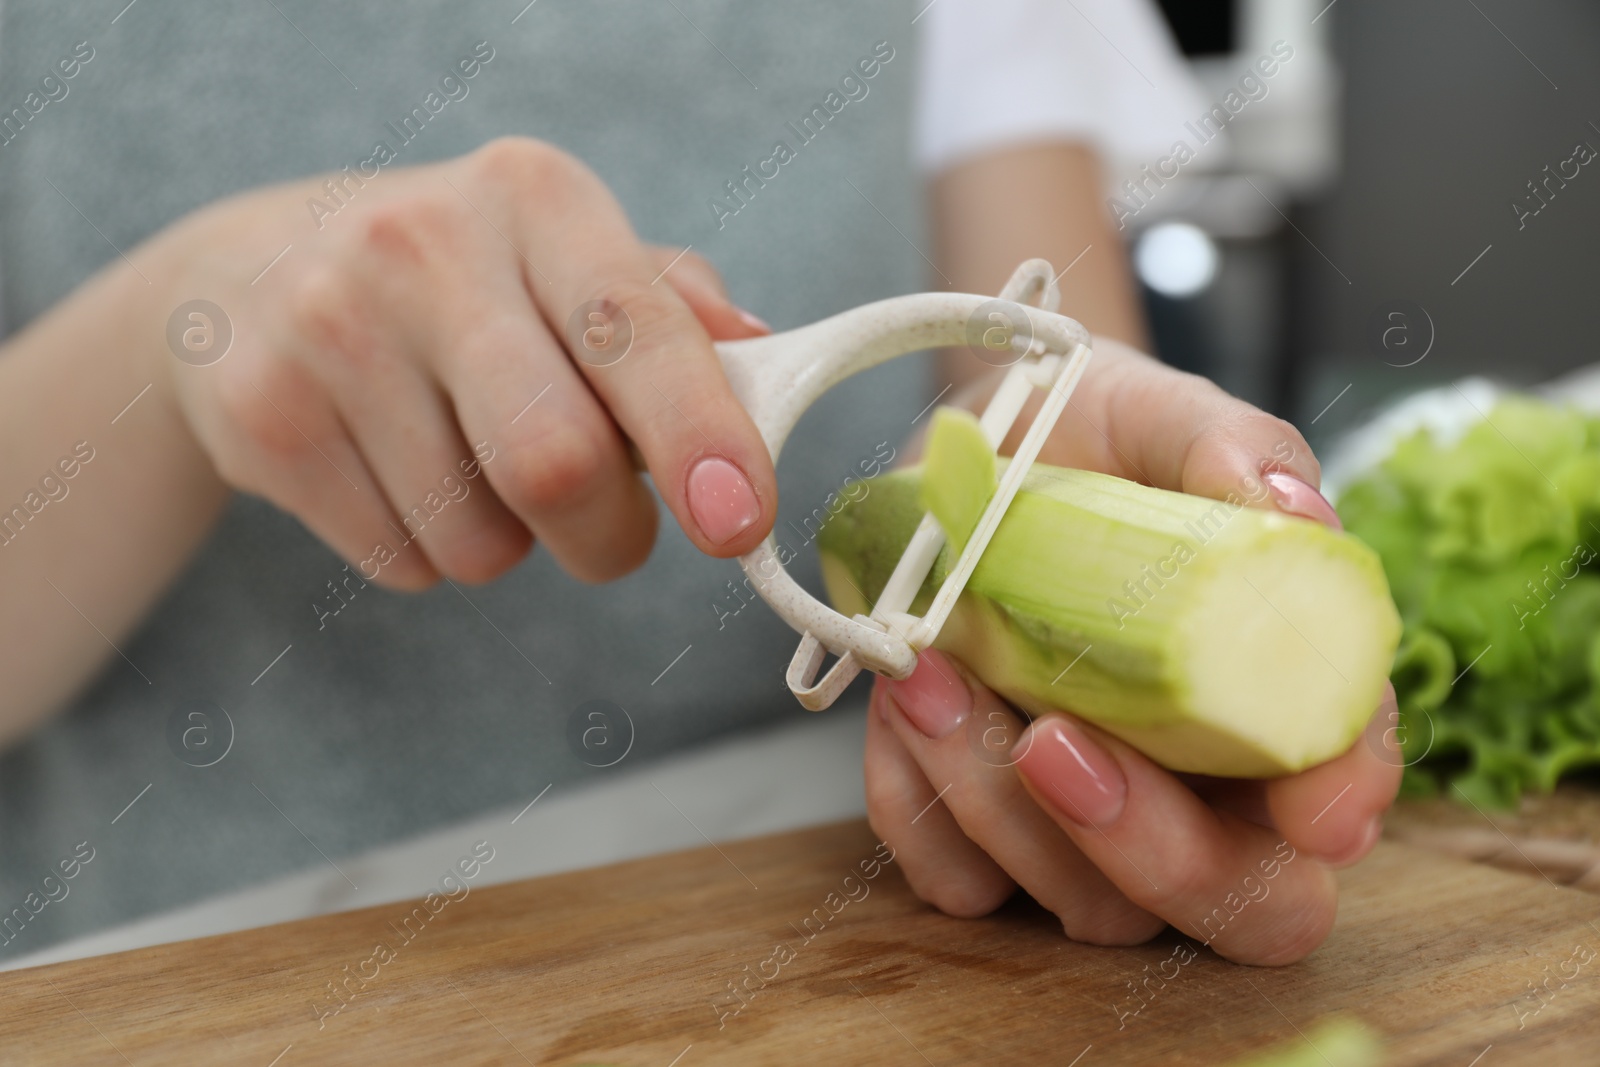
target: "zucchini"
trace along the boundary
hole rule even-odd
[[[1119,737],[1171,770],[1258,779],[1293,773],[1341,754],[1355,742],[1379,704],[1402,629],[1378,555],[1360,541],[1318,523],[1280,513],[1148,487],[1109,475],[1034,464],[934,645],[960,659],[979,679],[1031,716],[1066,709]],[[939,409],[922,466],[884,473],[822,530],[817,540],[828,597],[846,615],[867,613],[928,507],[962,545],[994,489],[996,461],[969,413]],[[954,557],[947,543],[911,610],[923,613]]]

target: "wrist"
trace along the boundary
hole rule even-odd
[[[227,491],[188,416],[176,376],[183,371],[203,372],[204,367],[187,365],[175,355],[168,338],[175,311],[189,298],[180,294],[180,273],[172,269],[163,237],[157,238],[131,253],[132,266],[118,258],[59,308],[80,334],[70,339],[70,345],[96,362],[96,373],[106,385],[99,404],[110,424],[108,432],[137,450],[153,448],[177,483],[189,486],[186,493],[204,510],[224,499]]]

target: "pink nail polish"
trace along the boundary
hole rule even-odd
[[[1342,530],[1342,523],[1332,506],[1318,491],[1296,476],[1279,470],[1265,475],[1264,479],[1270,487],[1274,501],[1281,511],[1319,522],[1338,530]]]
[[[904,680],[885,680],[885,695],[904,711],[906,717],[918,730],[931,739],[937,740],[948,736],[961,726],[972,713],[972,695],[964,680],[951,664],[939,653],[927,649],[920,654],[918,665],[910,677]]]
[[[764,320],[750,312],[743,309],[736,309],[741,320],[746,326],[763,334],[771,334],[772,328]]]
[[[1027,748],[1017,765],[1039,794],[1070,820],[1085,828],[1098,829],[1111,825],[1121,814],[1126,802],[1127,782],[1116,760],[1076,724],[1061,716],[1051,715],[1036,721],[1030,728],[1030,737],[1019,743],[1018,749]]]
[[[719,456],[703,457],[691,470],[687,482],[687,497],[690,511],[701,531],[710,543],[724,545],[760,519],[761,505],[748,479],[734,464]]]

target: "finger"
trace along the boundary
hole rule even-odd
[[[1212,808],[1229,812],[1241,818],[1264,827],[1272,828],[1274,824],[1266,797],[1266,781],[1254,779],[1233,779],[1186,773],[1175,773],[1175,777]]]
[[[222,377],[216,414],[202,417],[201,434],[213,442],[211,449],[226,482],[259,494],[299,519],[361,575],[362,580],[397,589],[419,590],[437,582],[438,574],[421,552],[410,551],[395,531],[398,522],[382,490],[322,386],[309,373],[288,362],[255,365],[241,358]]]
[[[1080,418],[1092,424],[1081,437],[1126,476],[1140,478],[1158,486],[1208,496],[1237,491],[1240,476],[1260,471],[1260,465],[1290,471],[1314,486],[1320,483],[1320,468],[1302,436],[1292,425],[1233,397],[1208,380],[1173,369],[1119,342],[1096,338],[1094,372],[1087,376],[1071,402]]]
[[[1337,516],[1319,493],[1320,466],[1296,427],[1231,396],[1205,378],[1175,370],[1117,341],[1096,337],[1094,359],[1040,457],[1052,464],[1098,470],[1166,489],[1278,509],[1338,526]],[[1025,431],[1040,400],[1033,398],[1003,448],[1011,450]]]
[[[732,302],[720,273],[704,256],[692,250],[692,246],[681,249],[671,246],[648,244],[644,246],[661,274],[675,286],[695,290],[704,299],[715,299],[731,306]]]
[[[1275,824],[1291,844],[1337,867],[1353,863],[1368,853],[1381,835],[1383,816],[1395,799],[1403,772],[1404,758],[1396,741],[1397,719],[1393,685],[1386,688],[1385,700],[1360,739],[1343,755],[1299,774],[1266,783],[1266,798]]]
[[[720,275],[708,260],[691,250],[679,250],[651,244],[647,249],[661,276],[683,299],[712,338],[719,341],[761,336],[771,332],[771,328],[760,318],[732,303]]]
[[[412,541],[438,572],[453,579],[477,583],[495,578],[524,557],[533,541],[527,527],[505,506],[482,477],[481,464],[462,437],[455,416],[436,384],[424,378],[409,361],[395,359],[383,374],[370,374],[338,391],[345,418],[399,520],[397,532]]]
[[[1121,741],[1061,714],[1036,720],[1022,742],[1028,746],[1017,764],[1030,790],[1072,840],[1134,902],[1166,920],[1184,934],[1210,944],[1221,955],[1239,962],[1272,965],[1289,963],[1307,956],[1329,933],[1336,913],[1336,886],[1332,874],[1313,857],[1299,854],[1293,845],[1274,832],[1225,812],[1213,811],[1176,778]]]
[[[930,783],[949,783],[942,799],[962,831],[1043,906],[1059,917],[1069,938],[1099,944],[1137,944],[1154,937],[1167,923],[1135,905],[1064,835],[1054,819],[1029,797],[1011,762],[1018,756],[1003,741],[1023,736],[1024,723],[1001,700],[980,684],[976,685],[946,656],[927,650],[909,679],[884,685],[883,710],[898,739]],[[979,758],[971,743],[971,730],[984,742],[978,749],[988,758]]]
[[[1080,399],[1092,409],[1097,407],[1108,430],[1099,438],[1125,465],[1137,467],[1139,455],[1158,473],[1149,478],[1154,485],[1177,478],[1175,489],[1258,506],[1269,506],[1340,529],[1339,517],[1316,489],[1321,472],[1302,437],[1292,426],[1234,399],[1203,380],[1180,374],[1113,342],[1108,344],[1109,372]],[[1234,791],[1228,798],[1248,818],[1259,822],[1262,803],[1294,844],[1341,866],[1367,853],[1381,832],[1381,815],[1398,788],[1399,760],[1386,754],[1380,725],[1377,736],[1370,731],[1351,753],[1319,768],[1267,786],[1264,793],[1251,788]],[[1340,811],[1323,810],[1346,787],[1355,792]],[[1161,398],[1184,398],[1178,409],[1160,403]],[[1192,411],[1193,419],[1182,420],[1183,411]]]
[[[653,544],[657,525],[656,504],[629,459],[621,433],[540,320],[511,271],[452,295],[457,313],[446,324],[438,370],[466,436],[483,455],[482,468],[496,495],[535,535],[570,575],[591,583],[615,579],[643,564]]]
[[[948,914],[966,919],[988,914],[1007,900],[1017,885],[977,844],[966,837],[930,782],[886,723],[881,679],[873,687],[867,723],[865,771],[869,824],[880,838],[890,844],[910,886],[918,897]]]
[[[546,264],[530,287],[545,318],[561,335],[576,365],[609,412],[644,455],[658,491],[694,545],[713,556],[734,556],[751,550],[767,535],[775,515],[776,483],[768,448],[729,386],[705,329],[669,284],[655,284],[657,274],[616,201],[594,175],[571,157],[532,142],[502,141],[473,155],[477,181],[514,192],[516,242]]]

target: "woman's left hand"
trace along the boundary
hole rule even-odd
[[[869,820],[891,847],[918,896],[951,915],[976,918],[1001,906],[1019,886],[1060,919],[1069,938],[1101,945],[1141,944],[1169,925],[1237,962],[1275,966],[1304,958],[1326,938],[1336,914],[1337,891],[1332,869],[1355,862],[1372,849],[1399,785],[1402,759],[1393,743],[1393,691],[1363,737],[1341,756],[1297,775],[1269,781],[1223,780],[1170,773],[1115,737],[1068,714],[1051,714],[1031,724],[953,659],[929,650],[906,681],[877,680],[869,713],[865,766]],[[1116,343],[1097,340],[1095,360],[1041,459],[1060,465],[1100,470],[1157,486],[1216,498],[1235,497],[1336,525],[1337,517],[1317,491],[1321,471],[1298,431],[1194,376],[1183,374]]]

